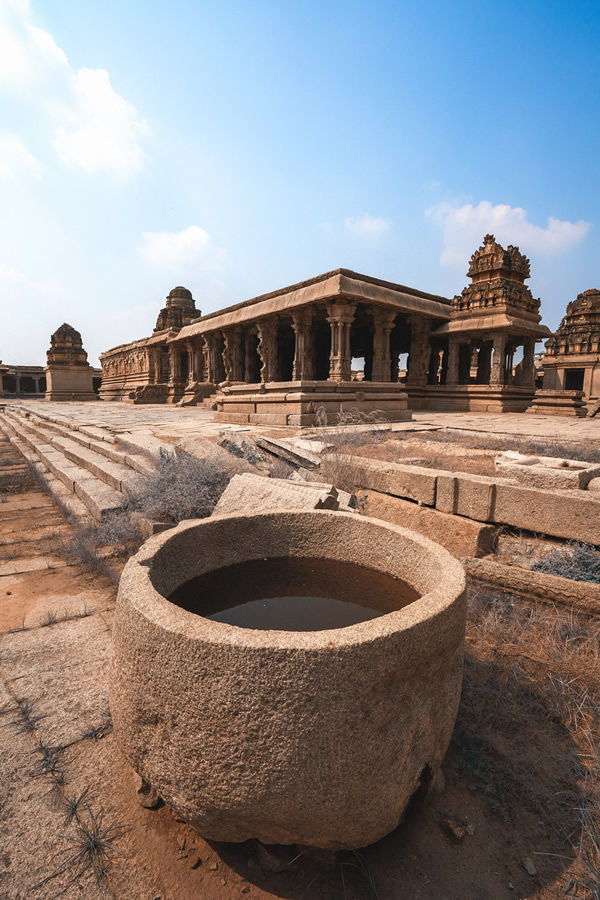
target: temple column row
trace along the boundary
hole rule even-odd
[[[251,330],[238,325],[222,331],[208,332],[198,339],[169,345],[170,383],[182,383],[181,351],[184,347],[188,357],[187,381],[190,385],[200,381],[219,383],[224,380],[251,383],[260,369],[260,382],[265,383],[280,380],[280,349],[278,343],[278,319],[274,316],[254,322]],[[326,305],[327,319],[331,332],[328,379],[334,381],[350,381],[352,361],[351,330],[356,311],[356,302],[333,302]],[[373,327],[372,352],[368,353],[367,367],[371,368],[371,380],[375,382],[392,382],[392,362],[397,366],[398,352],[391,351],[391,335],[396,323],[397,311],[374,306],[372,310]],[[292,374],[293,381],[314,380],[316,367],[313,311],[309,307],[291,313],[291,325],[295,338]],[[410,321],[412,331],[409,358],[409,381],[419,383],[426,378],[430,353],[429,339],[430,321],[414,315]],[[149,379],[151,383],[161,379],[159,348],[149,348]]]

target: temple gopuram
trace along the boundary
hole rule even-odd
[[[310,426],[325,415],[331,421],[348,409],[381,413],[389,422],[410,418],[410,408],[509,411],[525,410],[534,396],[534,343],[550,336],[550,331],[540,323],[539,305],[523,282],[529,277],[529,260],[514,247],[503,248],[488,234],[482,246],[473,254],[468,274],[473,283],[452,300],[341,268],[203,316],[197,308],[190,292],[181,286],[170,291],[151,336],[102,353],[102,399],[147,403],[165,402],[192,405],[210,398],[218,422]],[[406,376],[399,380],[399,360],[407,354]],[[515,366],[513,355],[522,346],[524,358]]]

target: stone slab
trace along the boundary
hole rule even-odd
[[[435,509],[418,505],[410,501],[369,490],[367,494],[365,514],[410,529],[440,544],[454,556],[458,558],[484,556],[492,551],[497,530],[493,526],[446,514]]]
[[[213,512],[213,516],[256,512],[264,510],[319,509],[337,510],[339,506],[337,490],[332,486],[328,488],[314,488],[307,484],[300,484],[282,479],[273,479],[248,473],[235,475],[223,493]]]
[[[325,478],[350,491],[358,486],[412,500],[430,506],[435,506],[437,470],[375,460],[356,455],[344,454],[325,454],[321,459],[321,473]]]
[[[501,564],[491,559],[469,559],[464,562],[470,581],[503,592],[519,595],[528,599],[534,599],[553,604],[555,603],[596,615],[600,614],[600,585],[587,582],[580,582],[523,568]]]

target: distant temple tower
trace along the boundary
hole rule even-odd
[[[554,336],[546,344],[546,354],[543,360],[544,382],[544,390],[567,391],[582,391],[587,402],[600,399],[600,289],[589,289],[579,294],[576,299],[568,304],[566,314]]]
[[[530,404],[534,394],[534,355],[536,342],[550,336],[550,330],[541,324],[540,305],[524,282],[530,277],[530,261],[514,246],[502,247],[491,234],[486,234],[481,247],[472,255],[468,272],[472,282],[453,298],[450,320],[434,332],[434,339],[447,335],[448,343],[444,388],[436,396],[437,408],[495,411],[523,411]],[[513,358],[518,347],[523,347],[522,361],[515,367]]]
[[[180,329],[185,325],[189,324],[193,319],[201,315],[200,311],[196,309],[194,300],[191,292],[183,286],[177,286],[170,291],[166,299],[166,306],[160,310],[154,330],[155,333],[167,329]]]
[[[47,365],[45,369],[47,383],[46,400],[67,401],[73,400],[80,401],[98,399],[93,389],[93,370],[87,361],[87,354],[83,347],[81,334],[65,322],[51,337],[51,345],[47,353]]]

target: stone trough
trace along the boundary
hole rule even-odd
[[[461,691],[465,618],[465,585],[463,567],[441,547],[405,529],[375,520],[344,513],[312,510],[227,516],[183,523],[171,531],[152,537],[126,565],[119,588],[111,680],[111,705],[116,739],[132,767],[180,817],[207,839],[236,842],[256,838],[265,843],[299,844],[333,849],[356,848],[370,844],[397,827],[411,804],[423,798],[432,784],[451,738]],[[217,578],[231,566],[251,562],[259,566],[275,560],[290,560],[293,566],[316,560],[366,567],[377,578],[388,576],[409,589],[412,599],[399,609],[381,610],[365,622],[318,631],[261,630],[218,622],[169,600],[177,590],[204,573]]]

